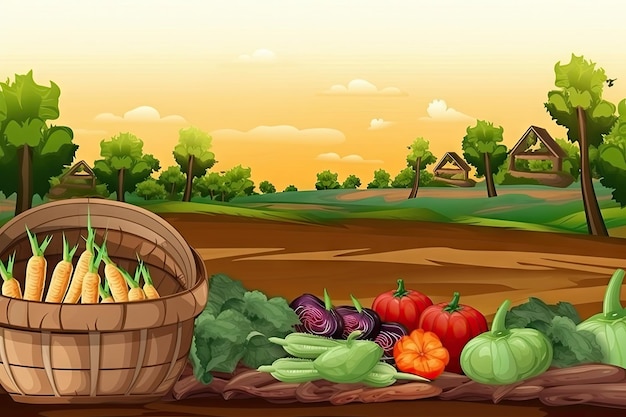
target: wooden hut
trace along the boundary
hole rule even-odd
[[[509,152],[509,164],[508,168],[510,176],[521,178],[530,178],[535,180],[542,184],[551,186],[564,187],[572,183],[574,179],[569,173],[562,172],[562,167],[563,159],[567,157],[566,153],[551,136],[546,129],[537,126],[531,125],[512,148]],[[533,172],[518,170],[516,167],[516,160],[548,160],[552,162],[552,166],[550,170]]]
[[[51,200],[56,200],[77,197],[98,197],[99,195],[97,188],[96,176],[90,166],[83,160],[75,164],[59,177],[59,183],[51,188],[47,196]]]
[[[436,180],[442,181],[453,185],[462,186],[474,186],[476,182],[468,178],[471,168],[464,159],[455,152],[447,152],[437,163],[434,168],[433,173]]]

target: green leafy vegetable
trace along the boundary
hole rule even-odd
[[[211,276],[209,282],[209,295],[206,308],[195,321],[194,335],[190,353],[190,361],[193,365],[195,378],[206,384],[212,381],[211,371],[232,373],[240,361],[251,369],[270,364],[277,359],[288,355],[281,346],[270,342],[268,337],[284,337],[293,331],[293,325],[299,323],[298,317],[288,304],[287,300],[281,297],[268,298],[265,294],[259,291],[247,291],[239,281],[235,281],[225,275],[220,274]]]
[[[515,307],[511,308],[506,317],[506,328],[532,328],[540,331],[548,337],[553,346],[553,355],[552,366],[559,367],[566,367],[582,363],[597,362],[601,359],[601,350],[592,333],[584,330],[577,330],[576,326],[581,322],[581,318],[573,305],[566,302],[560,302],[554,305],[549,305],[538,298],[530,297],[528,302]]]

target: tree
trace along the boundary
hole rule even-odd
[[[59,103],[60,89],[54,82],[50,82],[50,87],[36,84],[31,71],[24,75],[15,75],[14,83],[0,83],[0,167],[3,174],[0,178],[0,189],[7,196],[17,192],[15,215],[32,208],[32,197],[37,194],[43,197],[50,189],[50,178],[59,175],[66,166],[72,163],[78,145],[73,144],[73,131],[67,126],[48,126],[45,122],[59,118]]]
[[[175,160],[186,175],[186,183],[183,196],[183,201],[190,201],[192,192],[193,182],[193,178],[199,177],[205,175],[206,171],[212,167],[216,163],[214,154],[210,150],[212,143],[212,138],[206,133],[195,127],[190,127],[179,131],[179,141],[173,152]]]
[[[407,164],[410,167],[417,173],[421,174],[421,170],[425,169],[430,164],[436,162],[436,158],[429,150],[429,142],[421,137],[417,137],[408,148],[410,151],[406,158]],[[408,198],[415,198],[418,192],[420,175],[415,175],[411,191]]]
[[[159,183],[155,180],[151,178],[147,179],[147,180],[137,183],[135,191],[138,197],[142,197],[146,200],[157,199],[165,199],[167,195],[164,185]]]
[[[580,154],[579,149],[576,143],[572,143],[564,139],[559,138],[554,139],[567,155],[567,157],[563,159],[562,164],[562,171],[568,173],[574,177],[575,181],[579,181],[580,171]]]
[[[169,198],[173,199],[178,193],[182,191],[186,183],[186,179],[185,174],[182,173],[179,166],[171,166],[161,173],[157,182],[165,187],[168,193]]]
[[[251,179],[251,168],[245,168],[239,165],[232,168],[224,173],[224,184],[226,191],[223,195],[222,201],[229,201],[233,198],[247,195],[251,195],[255,187],[254,183]]]
[[[329,170],[325,170],[317,174],[317,182],[315,183],[315,187],[317,190],[336,189],[340,188],[339,182],[337,181],[338,175],[337,173],[333,173]]]
[[[608,236],[593,185],[590,158],[590,147],[598,148],[603,140],[603,136],[609,132],[617,118],[614,114],[616,109],[612,103],[602,99],[603,85],[607,78],[602,68],[596,69],[595,63],[585,60],[583,56],[577,56],[572,53],[570,63],[563,65],[559,62],[555,65],[555,85],[560,89],[548,91],[548,101],[543,104],[557,124],[565,127],[568,131],[567,139],[571,142],[578,142],[580,153],[580,174],[582,199],[589,233],[593,235]]]
[[[226,190],[223,176],[216,172],[212,172],[204,175],[200,177],[195,178],[193,185],[194,193],[200,194],[200,196],[205,197],[209,196],[212,200],[218,198],[216,197],[226,193]]]
[[[268,181],[262,181],[259,185],[259,189],[261,193],[265,194],[276,193],[276,189],[274,185]]]
[[[361,186],[361,180],[355,175],[349,175],[344,181],[342,185],[341,184],[341,188],[346,189],[356,189]]]
[[[367,187],[368,189],[377,188],[390,188],[389,181],[390,183],[390,174],[383,169],[379,169],[374,172],[374,178],[372,182],[368,183]]]
[[[618,108],[619,118],[610,131],[604,138],[604,142],[597,149],[598,156],[596,160],[596,168],[601,177],[600,181],[605,187],[615,189],[612,193],[612,199],[620,204],[621,209],[626,206],[626,99],[618,103]]]
[[[283,191],[284,192],[298,191],[297,187],[295,185],[291,184],[287,186]]]
[[[391,183],[391,188],[411,188],[415,181],[415,173],[414,169],[410,167],[406,167],[398,173]]]
[[[108,185],[110,191],[116,190],[118,201],[125,202],[125,193],[134,191],[137,184],[149,178],[152,172],[159,169],[159,162],[151,155],[143,155],[143,141],[133,134],[126,132],[114,136],[109,140],[102,140],[100,144],[101,150],[100,154],[103,159],[95,161],[93,170],[99,181]]]
[[[492,123],[478,119],[476,126],[467,128],[465,137],[463,138],[462,145],[465,160],[476,168],[477,176],[485,176],[487,187],[488,198],[497,196],[493,177],[498,168],[504,163],[507,157],[507,150],[506,146],[498,143],[503,141],[503,127],[495,128]]]

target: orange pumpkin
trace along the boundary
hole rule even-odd
[[[431,380],[441,375],[450,359],[449,352],[442,344],[439,338],[435,333],[421,329],[415,329],[408,336],[404,336],[399,339],[394,346],[393,353],[396,366],[400,371],[414,374]]]

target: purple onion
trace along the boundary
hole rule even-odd
[[[357,339],[371,339],[377,335],[381,326],[381,320],[379,315],[374,310],[367,308],[363,308],[358,300],[352,295],[350,295],[354,306],[341,306],[336,308],[337,311],[343,319],[344,325],[342,336],[344,340],[354,331],[359,329],[362,333]]]
[[[298,316],[300,323],[293,326],[297,332],[301,332],[339,339],[343,333],[344,321],[333,306],[325,288],[324,290],[324,301],[312,294],[306,293],[298,297],[291,302],[290,306]]]
[[[396,322],[382,322],[378,335],[374,338],[374,342],[383,348],[384,352],[381,360],[391,364],[395,364],[393,353],[394,346],[400,339],[400,338],[409,334],[405,326]]]

